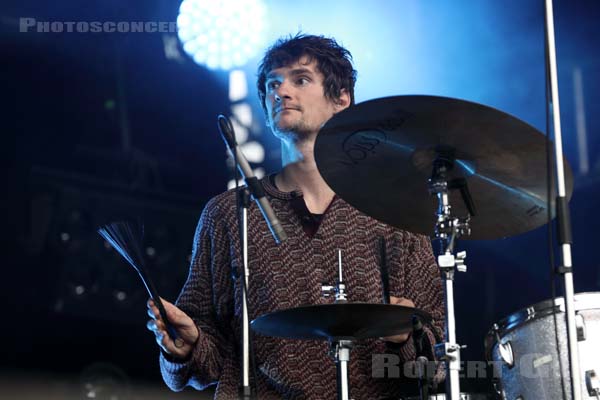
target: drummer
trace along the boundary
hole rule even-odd
[[[344,272],[349,302],[383,303],[382,265],[388,273],[390,301],[394,304],[418,308],[431,314],[439,337],[443,334],[444,322],[443,287],[428,238],[394,228],[359,212],[334,193],[319,174],[313,153],[317,132],[333,115],[353,105],[356,76],[350,52],[331,38],[299,34],[278,40],[266,53],[259,68],[257,82],[260,100],[268,125],[281,143],[282,170],[264,178],[261,183],[272,206],[288,235],[288,240],[277,246],[256,205],[252,204],[248,216],[250,270],[248,304],[251,320],[268,312],[306,305],[331,303],[332,299],[322,297],[321,284],[336,282],[338,249],[343,252]],[[149,320],[148,327],[155,335],[160,348],[160,366],[165,383],[176,392],[189,385],[200,390],[216,384],[215,399],[237,398],[240,373],[241,299],[241,262],[235,191],[228,191],[210,199],[202,213],[194,238],[193,255],[188,278],[175,305],[165,302],[167,316],[180,334],[180,342],[174,343],[169,337],[152,301],[148,303]],[[282,339],[253,335],[257,395],[260,399],[283,398],[327,399],[336,398],[336,370],[326,342]],[[409,332],[390,337],[357,341],[352,350],[349,368],[351,396],[356,399],[398,398],[402,393],[402,380],[396,377],[374,378],[372,362],[374,354],[396,354],[402,363],[415,359],[415,348]],[[425,331],[432,344],[436,340],[427,326]]]

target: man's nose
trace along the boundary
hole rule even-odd
[[[289,86],[285,81],[280,83],[280,84],[277,88],[274,96],[276,101],[278,102],[282,101],[282,99],[286,98],[290,98],[289,87]]]

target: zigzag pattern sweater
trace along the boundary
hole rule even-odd
[[[282,223],[289,237],[283,244],[276,245],[266,224],[254,202],[248,212],[250,273],[249,284],[249,311],[251,320],[268,312],[306,305],[330,303],[332,298],[322,298],[321,287],[323,283],[333,284],[337,278],[337,249],[343,250],[344,272],[349,302],[382,303],[382,283],[380,265],[380,239],[385,239],[390,295],[411,299],[417,307],[430,313],[441,337],[444,327],[443,286],[428,238],[391,227],[359,212],[339,197],[335,197],[312,236],[303,229],[302,218],[292,205],[295,199],[301,198],[302,192],[281,192],[267,178],[262,184],[275,212]],[[191,317],[198,326],[200,337],[190,359],[184,362],[171,359],[165,354],[160,355],[161,371],[166,384],[176,392],[188,385],[200,389],[217,383],[216,399],[236,399],[238,395],[240,359],[242,267],[236,210],[236,193],[229,190],[208,202],[201,216],[194,238],[193,254],[188,278],[176,304]],[[258,378],[258,399],[336,399],[336,368],[333,360],[328,354],[329,344],[323,341],[278,339],[255,334],[253,341]],[[372,371],[372,354],[390,354],[390,348],[381,339],[368,339],[355,342],[349,364],[351,397],[356,400],[398,398],[402,391],[401,380],[392,378],[374,378]],[[415,353],[413,342],[409,340],[397,351],[402,361],[414,359]],[[435,341],[431,332],[426,330],[431,342]]]

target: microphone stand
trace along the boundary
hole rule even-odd
[[[252,388],[250,382],[250,343],[249,320],[247,300],[247,293],[249,273],[248,260],[248,211],[251,201],[249,190],[247,187],[237,188],[238,204],[238,210],[240,217],[240,236],[242,253],[243,267],[242,298],[242,381],[240,389],[240,399],[249,400],[253,398]]]
[[[558,272],[563,275],[565,292],[565,308],[569,354],[572,400],[581,400],[581,383],[574,301],[574,291],[571,252],[571,235],[569,211],[566,195],[562,143],[558,86],[554,28],[553,6],[551,0],[545,0],[546,43],[547,47],[546,60],[550,80],[555,146],[555,155],[558,193],[556,205],[557,209],[556,215],[558,226],[559,241],[561,245],[562,261],[562,266],[558,267]]]
[[[242,382],[240,388],[240,395],[244,400],[251,399],[253,395],[250,383],[250,374],[251,350],[248,306],[247,302],[249,270],[248,263],[248,211],[251,201],[251,196],[255,200],[277,244],[287,239],[286,233],[276,216],[266,196],[260,183],[252,171],[248,162],[239,148],[236,141],[234,129],[229,119],[223,115],[218,115],[218,128],[225,143],[234,158],[235,164],[236,189],[238,197],[238,213],[240,240],[243,263],[242,298]],[[240,189],[237,185],[238,172],[243,176],[246,186]],[[255,372],[255,381],[257,380]]]
[[[225,117],[220,115],[218,118],[218,126],[222,136],[234,159],[234,175],[236,183],[236,188],[239,229],[243,271],[242,288],[242,358],[241,383],[239,389],[239,398],[245,400],[252,400],[254,397],[250,380],[250,364],[251,360],[250,353],[250,338],[249,317],[247,299],[249,271],[248,260],[248,212],[251,202],[251,195],[249,185],[242,187],[238,186],[238,174],[242,175],[246,178],[244,171],[237,171],[240,167],[240,158],[245,161],[243,157],[238,158],[238,154],[237,145],[233,128],[229,120]],[[244,167],[249,168],[247,161]]]

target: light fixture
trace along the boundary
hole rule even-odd
[[[257,53],[264,43],[266,8],[262,0],[182,0],[177,20],[178,34],[185,52],[192,57],[197,64],[205,66],[210,69],[229,70],[243,65]]]

